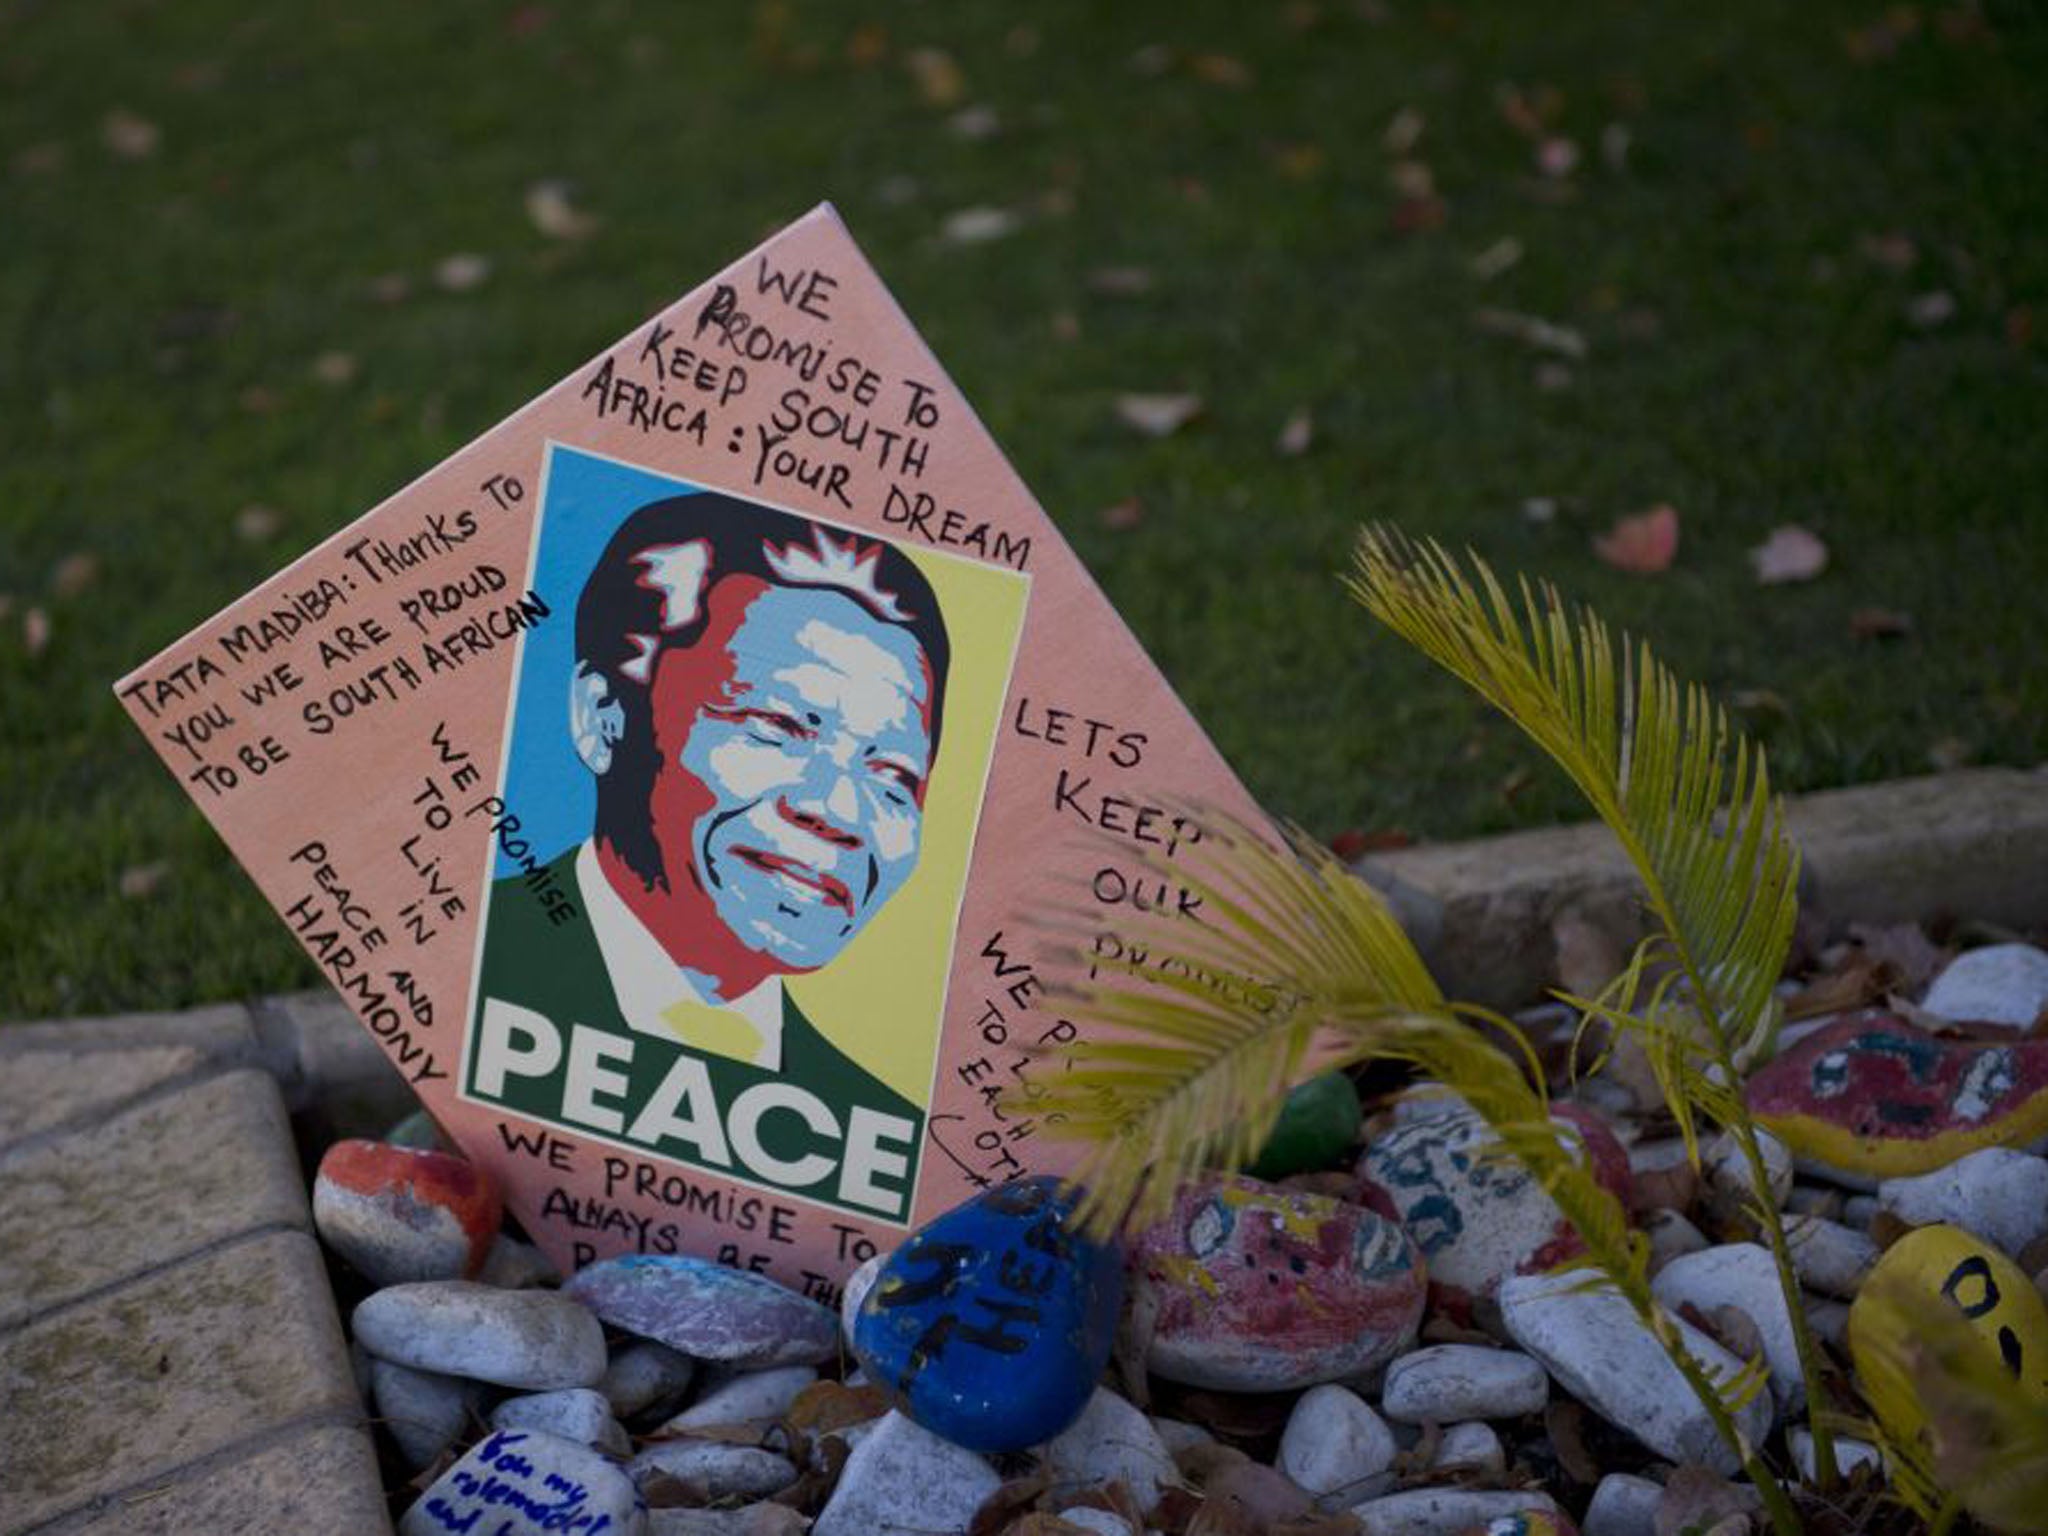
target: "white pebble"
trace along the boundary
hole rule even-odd
[[[1804,1285],[1833,1296],[1852,1298],[1871,1267],[1875,1264],[1880,1250],[1866,1233],[1818,1216],[1794,1215],[1784,1218],[1787,1242],[1796,1273]]]
[[[685,1410],[669,1419],[662,1429],[666,1432],[685,1432],[711,1426],[742,1424],[780,1419],[801,1392],[819,1379],[815,1368],[808,1366],[790,1366],[743,1372],[723,1382]]]
[[[1490,1492],[1459,1489],[1416,1489],[1382,1497],[1353,1506],[1352,1512],[1364,1522],[1366,1536],[1454,1536],[1517,1515],[1539,1513],[1555,1519],[1562,1513],[1552,1499],[1537,1491]]]
[[[511,1397],[500,1403],[490,1416],[492,1428],[507,1430],[541,1430],[622,1457],[630,1454],[631,1446],[623,1429],[612,1416],[609,1401],[597,1390],[580,1388]]]
[[[1726,1305],[1744,1312],[1757,1326],[1770,1374],[1772,1394],[1781,1410],[1802,1401],[1805,1387],[1792,1324],[1772,1254],[1756,1243],[1722,1245],[1674,1260],[1657,1274],[1651,1287],[1658,1300],[1674,1311],[1687,1302],[1705,1314]]]
[[[1832,1440],[1838,1473],[1846,1475],[1860,1466],[1873,1466],[1883,1473],[1883,1455],[1874,1444],[1857,1438],[1838,1435]],[[1818,1481],[1813,1435],[1807,1428],[1795,1427],[1788,1431],[1787,1440],[1795,1462],[1803,1478],[1811,1484]]]
[[[1993,1023],[2024,1031],[2048,1005],[2048,953],[2030,944],[2014,942],[1966,951],[1949,964],[1931,986],[1922,1005],[1926,1011],[1948,1020]]]
[[[1383,1385],[1382,1410],[1389,1418],[1410,1423],[1443,1423],[1468,1419],[1508,1418],[1541,1411],[1548,1398],[1549,1379],[1540,1362],[1517,1351],[1461,1344],[1431,1346],[1402,1357],[1390,1365]]]
[[[1611,1473],[1602,1478],[1594,1492],[1582,1523],[1583,1536],[1657,1536],[1656,1514],[1664,1492],[1660,1485],[1649,1479],[1625,1473]]]
[[[1377,1412],[1357,1395],[1332,1383],[1310,1388],[1294,1405],[1283,1434],[1275,1466],[1325,1508],[1339,1507],[1360,1497],[1360,1486],[1390,1468],[1398,1451],[1392,1430]]]
[[[626,1472],[642,1488],[657,1472],[694,1485],[713,1500],[731,1497],[760,1499],[781,1491],[797,1481],[797,1469],[787,1458],[762,1448],[712,1441],[682,1439],[655,1442],[646,1446],[627,1464]]]
[[[1479,1421],[1469,1421],[1450,1425],[1444,1429],[1430,1463],[1430,1471],[1444,1471],[1459,1469],[1499,1473],[1505,1469],[1505,1452],[1498,1435],[1489,1424]]]
[[[357,1306],[352,1319],[353,1334],[375,1356],[419,1369],[538,1391],[593,1385],[603,1376],[607,1363],[602,1325],[591,1311],[572,1298],[544,1290],[502,1290],[462,1280],[401,1284],[377,1291]]]
[[[2014,1257],[2048,1229],[2048,1160],[2000,1146],[1975,1151],[1936,1171],[1912,1177],[1887,1180],[1878,1189],[1880,1208],[1915,1226],[1945,1223],[1962,1227]]]
[[[668,1346],[651,1340],[634,1340],[615,1350],[596,1389],[606,1397],[617,1417],[628,1418],[687,1391],[695,1372],[695,1361]]]
[[[1737,1453],[1722,1440],[1686,1381],[1627,1301],[1609,1286],[1581,1289],[1589,1274],[1582,1270],[1560,1274],[1514,1277],[1500,1293],[1504,1323],[1514,1341],[1541,1361],[1560,1385],[1600,1415],[1673,1461],[1696,1460],[1728,1475],[1739,1467]],[[1724,1381],[1743,1369],[1743,1363],[1698,1330],[1674,1317],[1679,1340],[1711,1380]],[[1759,1393],[1737,1417],[1738,1428],[1752,1445],[1763,1442],[1774,1419],[1769,1394]]]
[[[1151,1510],[1164,1486],[1180,1482],[1177,1467],[1146,1416],[1122,1397],[1104,1388],[1097,1388],[1079,1417],[1066,1430],[1037,1449],[1041,1463],[1056,1489],[1095,1489],[1116,1480],[1125,1483],[1142,1510]]]
[[[984,1458],[939,1438],[892,1410],[852,1450],[837,1486],[809,1536],[872,1536],[893,1526],[936,1536],[962,1536],[981,1505],[1002,1481]]]
[[[1711,1245],[1705,1235],[1682,1213],[1669,1209],[1656,1209],[1643,1218],[1641,1225],[1650,1242],[1650,1269],[1653,1274],[1677,1257],[1702,1251]]]
[[[432,1464],[465,1434],[473,1412],[482,1406],[485,1391],[480,1384],[465,1379],[418,1370],[372,1357],[370,1361],[372,1392],[377,1413],[410,1469],[416,1472]]]

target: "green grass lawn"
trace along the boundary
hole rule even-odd
[[[2033,5],[1490,3],[731,5],[79,3],[0,3],[0,822],[0,1018],[190,1002],[312,982],[315,973],[114,702],[108,683],[813,203],[830,197],[1025,477],[1259,797],[1326,836],[1351,828],[1465,835],[1575,815],[1562,783],[1349,603],[1336,582],[1358,521],[1383,517],[1560,583],[1738,703],[1793,788],[2048,756],[2042,593],[2048,592],[2048,13]],[[1594,559],[1592,535],[1657,502],[1679,509],[1684,538],[1667,574],[1630,577]],[[1745,553],[1783,522],[1819,533],[1833,561],[1809,586],[1758,588]],[[1113,417],[1120,391],[1195,391],[1207,414],[1172,438],[1144,440]],[[584,241],[549,239],[523,211],[531,184],[562,177],[601,226]],[[1481,308],[1541,316],[1584,338],[1578,363],[1479,327]],[[1385,133],[1406,107],[1437,199],[1403,202]],[[1015,232],[974,246],[941,238],[947,216],[977,205],[1015,210]],[[159,130],[152,154],[121,156],[104,137],[112,111]],[[456,251],[490,259],[481,287],[443,292],[432,270]],[[960,75],[952,101],[911,70],[915,50],[941,49]],[[1876,607],[1911,617],[1906,636],[1858,639],[1851,615]],[[1538,171],[1539,139],[1570,139],[1581,159],[1562,179]],[[1306,408],[1316,424],[1307,454],[1275,451],[1281,423]],[[1100,292],[1101,268],[1143,268],[1148,292]],[[1521,259],[1484,278],[1472,258],[1512,238]],[[152,894],[122,896],[123,871],[168,865]],[[267,539],[236,531],[252,503],[277,515]],[[990,109],[994,134],[959,132],[964,108]],[[1135,496],[1134,527],[1102,513]]]

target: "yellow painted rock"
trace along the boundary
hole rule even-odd
[[[1924,1321],[1944,1307],[1963,1320],[1987,1353],[2038,1400],[2041,1412],[2048,1415],[2048,1304],[2025,1273],[2000,1251],[1962,1228],[1940,1225],[1916,1229],[1890,1248],[1865,1280],[1848,1318],[1848,1340],[1859,1381],[1880,1421],[1894,1438],[1907,1442],[1920,1436],[1926,1415],[1898,1367],[1904,1348],[1927,1335]]]
[[[1856,1013],[1815,1033],[1750,1077],[1745,1094],[1753,1117],[1802,1157],[1867,1186],[1877,1180],[1933,1171],[1983,1147],[2024,1145],[2048,1132],[2048,1038],[1989,1042],[1933,1036],[1879,1009]]]

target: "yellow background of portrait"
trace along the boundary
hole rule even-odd
[[[928,789],[918,864],[911,877],[839,958],[815,973],[788,978],[787,989],[807,1019],[854,1061],[922,1109],[928,1107],[955,933],[991,758],[1000,728],[1030,580],[1016,571],[898,544],[928,578],[940,604],[952,649],[940,746]]]

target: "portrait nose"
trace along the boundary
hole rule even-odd
[[[864,844],[859,831],[859,798],[850,774],[827,762],[820,765],[811,782],[804,786],[797,801],[785,795],[777,801],[777,810],[786,820],[836,847],[856,850]]]

